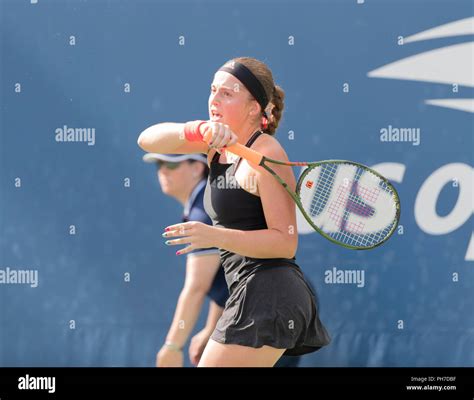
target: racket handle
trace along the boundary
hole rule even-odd
[[[237,143],[233,145],[225,148],[227,152],[228,151],[243,158],[252,163],[256,165],[260,165],[264,156],[258,152],[254,150]],[[210,131],[206,129],[205,135],[204,133],[203,139],[208,145],[210,141],[212,136]]]

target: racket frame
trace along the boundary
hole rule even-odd
[[[304,217],[311,227],[328,240],[338,245],[349,249],[358,250],[368,250],[379,246],[386,242],[393,234],[399,223],[401,212],[400,202],[398,193],[394,187],[387,179],[377,172],[370,168],[362,164],[356,162],[345,160],[326,160],[315,162],[288,162],[271,159],[250,148],[238,143],[224,149],[237,155],[256,165],[260,166],[270,173],[284,188],[294,201]],[[305,176],[314,168],[328,163],[335,164],[348,164],[356,166],[365,170],[373,174],[379,178],[392,190],[394,199],[393,205],[396,209],[395,214],[395,223],[390,231],[383,240],[371,246],[356,246],[339,242],[328,235],[315,225],[305,210],[298,194]],[[290,189],[285,181],[270,167],[265,162],[270,162],[274,164],[286,166],[295,166],[308,167],[303,172],[299,178],[296,187],[296,192]],[[204,136],[204,141],[209,144],[212,134],[208,129]]]
[[[343,247],[354,250],[368,250],[379,246],[386,242],[392,235],[398,226],[401,213],[400,201],[398,193],[391,183],[387,179],[377,172],[370,168],[362,164],[356,162],[345,160],[327,160],[316,162],[285,162],[271,159],[262,155],[258,165],[262,167],[270,173],[285,189],[292,198],[300,210],[302,215],[312,228],[327,239],[332,242]],[[356,166],[373,174],[386,184],[393,191],[394,207],[396,208],[395,215],[396,224],[395,222],[392,228],[383,240],[371,246],[356,246],[343,243],[334,239],[315,225],[304,209],[299,193],[303,182],[306,175],[314,168],[327,164],[348,164]],[[275,164],[287,166],[296,166],[307,167],[300,176],[297,183],[295,191],[291,190],[278,174],[265,163],[270,162]]]

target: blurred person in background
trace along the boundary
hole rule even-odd
[[[175,310],[174,317],[163,345],[156,356],[156,367],[182,367],[184,362],[183,349],[196,323],[206,296],[210,299],[209,309],[206,326],[192,338],[189,350],[190,362],[195,366],[199,361],[202,353],[221,315],[228,296],[228,290],[223,271],[220,265],[218,249],[214,248],[197,249],[187,254],[186,261],[186,274],[184,284],[178,299]],[[203,207],[203,198],[208,172],[207,161],[205,155],[195,154],[178,155],[158,154],[148,153],[143,156],[144,162],[153,163],[157,166],[157,177],[163,193],[174,198],[183,205],[182,222],[199,221],[206,224],[212,224]]]

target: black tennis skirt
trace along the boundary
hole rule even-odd
[[[231,285],[230,296],[226,303],[224,311],[216,326],[211,338],[219,343],[228,344],[234,344],[256,348],[260,348],[265,345],[286,350],[284,354],[297,356],[315,351],[330,343],[330,338],[319,318],[317,301],[316,297],[304,279],[303,275],[298,266],[267,266],[258,268],[244,277],[235,285]]]

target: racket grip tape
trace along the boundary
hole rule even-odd
[[[243,158],[252,163],[259,166],[263,158],[263,155],[256,151],[240,144],[237,143],[231,146],[225,147],[226,151],[228,151]],[[210,130],[206,130],[202,139],[208,144],[212,138],[212,133]]]

